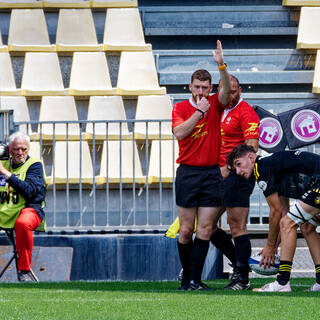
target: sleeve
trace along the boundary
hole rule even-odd
[[[225,106],[219,101],[219,97],[218,93],[215,94],[209,97],[209,101],[216,109],[219,115],[221,116],[222,113],[225,108]]]
[[[172,111],[172,128],[176,127],[177,126],[182,124],[186,119],[184,118],[184,114],[182,109],[182,105],[178,103],[179,104],[175,104]]]
[[[253,139],[259,139],[259,128],[260,120],[257,114],[254,110],[250,105],[246,105],[246,107],[241,109],[240,121],[241,129],[241,130],[243,134],[243,138],[244,140]]]
[[[11,186],[28,201],[33,199],[44,187],[45,183],[43,175],[43,168],[41,162],[36,162],[30,166],[27,172],[26,177],[24,181],[13,175],[8,180],[9,185]]]

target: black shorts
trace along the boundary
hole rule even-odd
[[[176,191],[176,204],[179,206],[188,208],[197,207],[218,207],[222,206],[221,192],[222,182],[222,177],[218,165],[202,167],[185,165],[181,164],[177,169],[175,185]]]
[[[229,174],[227,178],[223,182],[223,206],[228,207],[249,207],[250,203],[250,195],[252,194],[255,184],[255,178],[253,174],[249,179],[246,179],[241,176],[236,174],[235,170],[232,170]]]
[[[320,209],[320,183],[319,181],[313,185],[310,189],[303,194],[300,198],[301,201],[313,207]]]

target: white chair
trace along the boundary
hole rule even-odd
[[[126,120],[125,111],[122,99],[120,96],[91,96],[89,102],[88,113],[87,120]],[[105,140],[106,138],[109,140],[120,140],[120,125],[121,127],[121,135],[122,139],[128,139],[133,138],[128,129],[127,123],[122,123],[121,125],[118,123],[109,123],[107,127],[106,121],[105,123],[95,123],[94,129],[92,123],[88,123],[86,127],[85,139],[93,139],[93,132],[95,135],[95,139],[100,140]]]
[[[22,82],[21,86],[23,95],[28,96],[62,95],[65,95],[69,92],[64,87],[57,53],[33,53],[27,52],[25,56],[25,60],[22,78]]]
[[[143,29],[138,8],[119,8],[115,9],[108,9],[106,19],[104,34],[104,50],[119,51],[138,51],[151,50],[152,48],[151,44],[146,44],[144,37]]]
[[[21,90],[16,88],[15,80],[12,65],[10,56],[8,52],[0,52],[0,71],[1,69],[0,76],[0,95],[5,95],[3,96],[10,95],[21,95]]]
[[[305,7],[301,8],[299,24],[298,30],[297,45],[297,49],[320,49],[320,38],[319,34],[320,24],[320,7]]]
[[[42,8],[43,4],[43,0],[0,0],[0,8]]]
[[[74,52],[70,78],[70,87],[69,91],[70,95],[109,95],[116,94],[117,92],[116,88],[112,88],[107,61],[106,57],[104,52]]]
[[[172,118],[172,106],[169,95],[164,95],[162,96],[139,96],[138,99],[136,111],[136,120],[155,120],[159,119],[163,120]],[[152,140],[155,139],[164,139],[172,139],[172,130],[171,121],[169,122],[151,122],[148,123],[148,139]],[[147,128],[146,123],[142,122],[136,122],[134,131],[135,139],[146,139],[146,133]]]
[[[155,62],[153,57],[152,52],[122,52],[120,60],[117,87],[119,95],[143,95],[166,94],[166,88],[159,86]]]
[[[320,50],[317,50],[316,60],[314,74],[313,84],[313,88],[312,92],[318,94],[320,94]]]
[[[78,117],[74,97],[70,96],[43,96],[42,99],[40,108],[39,121],[78,121]],[[63,123],[49,124],[39,124],[36,139],[49,140],[53,140],[54,136],[56,140],[80,140],[80,127],[78,123],[73,123],[67,124]]]
[[[48,8],[90,8],[90,0],[43,0],[43,7]]]
[[[132,141],[122,141],[120,145],[120,141],[104,141],[102,152],[100,168],[100,173],[97,177],[97,184],[105,184],[107,180],[111,184],[119,184],[120,180],[124,183],[130,184],[134,182],[138,184],[142,184],[145,183],[145,177],[143,176],[140,162],[136,144]],[[121,159],[119,158],[121,153]]]
[[[138,1],[136,0],[117,0],[119,1],[111,0],[91,0],[91,6],[94,8],[107,8],[114,7],[118,8],[131,7],[137,7],[138,5]]]
[[[56,45],[57,51],[103,51],[103,45],[98,43],[93,19],[92,14],[90,9],[60,9],[59,14],[58,23],[56,37]]]
[[[50,44],[46,21],[45,18],[44,13],[42,9],[14,9],[11,13],[9,32],[8,41],[8,47],[10,51],[55,51],[55,45]]]

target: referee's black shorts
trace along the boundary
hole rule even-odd
[[[222,206],[221,190],[222,184],[222,177],[218,165],[201,167],[199,166],[189,166],[181,163],[177,170],[175,185],[176,189],[176,205],[187,208],[198,207],[218,207]]]
[[[235,170],[231,170],[227,178],[223,180],[223,207],[249,207],[250,203],[250,195],[252,194],[255,184],[255,178],[253,174],[248,180],[239,175],[237,175]]]

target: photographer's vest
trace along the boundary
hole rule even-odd
[[[13,189],[6,181],[3,175],[0,175],[0,228],[13,228],[21,210],[25,207],[26,201],[24,197]],[[28,160],[22,165],[17,168],[10,168],[10,160],[1,160],[4,167],[21,180],[25,180],[27,172],[30,166],[35,163],[40,161],[32,158],[28,158]]]

